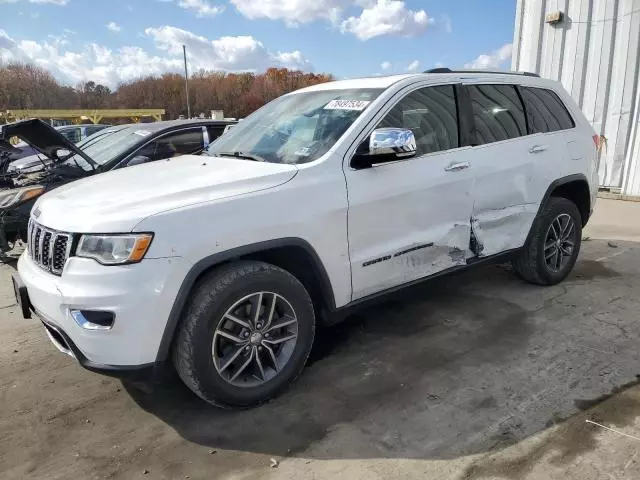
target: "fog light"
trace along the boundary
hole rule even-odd
[[[70,313],[72,317],[80,327],[90,330],[108,330],[112,328],[115,319],[115,315],[113,312],[105,311],[83,310],[71,310]]]

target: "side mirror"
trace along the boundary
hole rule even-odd
[[[373,131],[369,139],[368,146],[368,152],[364,152],[365,148],[359,148],[351,161],[351,166],[356,169],[369,168],[376,164],[391,162],[415,156],[417,152],[416,140],[413,132],[409,129],[393,128],[380,128]]]
[[[142,164],[150,161],[150,158],[146,156],[138,155],[140,156],[135,156],[128,161],[127,164],[128,167],[131,166]]]

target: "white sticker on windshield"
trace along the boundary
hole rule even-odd
[[[145,137],[151,134],[151,132],[146,130],[138,130],[134,132],[134,134]]]
[[[365,109],[370,102],[371,101],[359,100],[348,100],[336,99],[329,102],[323,109],[330,110],[348,110],[361,111]]]

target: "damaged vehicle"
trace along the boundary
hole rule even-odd
[[[312,86],[277,98],[239,123],[206,149],[206,156],[185,156],[178,162],[158,162],[73,182],[39,198],[30,216],[27,249],[20,258],[14,280],[16,295],[24,317],[37,316],[54,345],[89,370],[136,381],[155,381],[172,364],[185,384],[206,402],[226,406],[258,405],[280,393],[300,374],[311,350],[316,327],[340,320],[353,309],[403,287],[481,264],[511,261],[518,277],[538,285],[553,285],[568,277],[580,250],[582,229],[589,219],[596,199],[596,135],[587,120],[559,83],[524,73],[438,70],[418,74],[345,80]]]
[[[14,160],[9,165],[7,169],[7,173],[32,173],[44,169],[45,165],[51,163],[52,160],[37,152],[39,151],[24,141],[20,141],[15,147],[21,149],[21,153],[13,156]],[[77,145],[81,143],[86,138],[102,130],[112,126],[107,124],[89,124],[87,125],[67,125],[54,127],[61,135],[71,142]]]
[[[37,119],[33,119],[0,126],[0,252],[5,253],[13,249],[17,240],[26,240],[29,213],[36,199],[43,193],[75,180],[107,171],[187,154],[198,154],[225,131],[225,127],[236,122],[201,119],[192,121],[167,121],[145,124],[133,124],[101,128],[78,144],[71,142],[64,133]],[[11,137],[18,137],[40,153],[12,163],[16,149],[8,142]]]

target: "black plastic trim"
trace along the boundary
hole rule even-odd
[[[533,234],[534,227],[544,206],[555,189],[560,186],[566,184],[577,181],[583,181],[589,186],[586,176],[583,174],[572,174],[555,180],[550,184],[543,197],[533,222],[526,240],[525,245],[529,242],[531,237]],[[586,225],[592,212],[591,204],[590,206],[588,214],[588,217],[583,222],[583,227]]]
[[[515,75],[534,77],[538,78],[541,76],[538,74],[533,72],[523,71],[508,71],[492,70],[472,69],[452,70],[446,67],[439,67],[437,68],[433,68],[425,71],[422,73],[447,73],[480,74],[492,74]]]
[[[478,266],[505,262],[509,260],[520,252],[522,248],[517,248],[486,257],[475,257],[467,260],[465,264],[452,267],[422,278],[381,291],[353,301],[335,310],[335,319],[332,323],[339,321],[360,308],[364,308],[378,301],[387,296],[417,285],[448,275],[467,270],[473,267]]]
[[[195,264],[187,274],[179,290],[168,318],[157,355],[157,362],[163,362],[168,358],[175,331],[179,322],[182,311],[188,296],[199,276],[208,269],[214,266],[236,258],[265,251],[276,248],[291,247],[301,247],[311,256],[313,262],[312,266],[315,276],[319,281],[321,291],[325,304],[329,311],[336,310],[334,294],[328,275],[315,249],[305,240],[294,237],[288,237],[251,244],[217,253],[204,258]]]
[[[459,138],[459,147],[472,146],[476,145],[475,136],[475,130],[471,104],[467,86],[460,84],[455,84],[455,91],[458,116]]]
[[[55,326],[39,317],[45,328],[50,329],[57,333],[64,341],[67,348],[71,351],[78,362],[82,367],[90,371],[108,376],[136,382],[152,383],[159,378],[164,366],[163,362],[155,362],[139,365],[113,365],[97,363],[88,359],[75,344],[62,328]],[[38,316],[37,312],[33,312]]]

